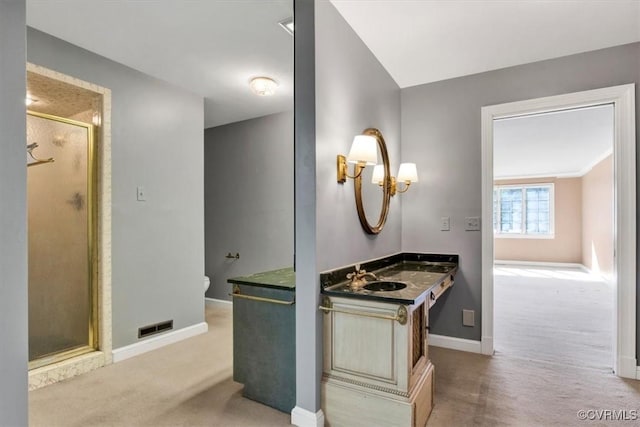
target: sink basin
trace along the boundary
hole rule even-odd
[[[391,291],[395,291],[400,290],[406,288],[406,283],[391,281],[373,281],[366,283],[363,288],[370,291],[381,292]]]

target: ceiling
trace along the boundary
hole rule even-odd
[[[547,59],[634,42],[640,41],[640,0],[404,0],[331,0],[338,10],[402,88]]]
[[[279,26],[279,22],[293,16],[292,0],[183,0],[27,0],[27,25],[145,73],[174,84],[205,98],[205,128],[292,109],[293,101],[293,37]],[[260,97],[252,93],[249,87],[250,78],[264,75],[273,78],[279,85],[276,95],[269,97]]]
[[[174,84],[205,98],[205,126],[210,127],[291,109],[293,101],[293,38],[278,26],[278,22],[292,15],[292,0],[27,0],[27,21],[28,25],[143,72]],[[331,0],[400,86],[405,87],[632,42],[640,41],[640,0],[474,0]],[[258,97],[249,91],[248,81],[258,75],[272,76],[279,84],[279,90],[274,97]]]
[[[504,119],[494,121],[494,179],[549,177],[574,177],[584,175],[596,164],[612,153],[614,132],[614,109],[612,104]]]

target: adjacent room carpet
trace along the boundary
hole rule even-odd
[[[559,364],[600,369],[611,372],[613,368],[613,327],[614,293],[612,285],[606,283],[599,277],[577,268],[550,268],[497,265],[494,271],[494,345],[496,353],[511,357]]]

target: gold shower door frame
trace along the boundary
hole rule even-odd
[[[88,280],[89,288],[89,305],[90,309],[88,345],[82,347],[50,354],[28,362],[28,369],[30,370],[55,363],[98,350],[99,343],[97,271],[98,273],[98,262],[97,221],[96,172],[97,164],[95,143],[97,139],[96,129],[93,125],[78,121],[47,114],[27,110],[28,115],[84,128],[87,132],[87,198],[89,202],[87,206],[87,245],[87,250],[89,274]],[[46,165],[41,165],[40,167],[46,167]]]

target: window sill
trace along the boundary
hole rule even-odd
[[[503,234],[494,233],[494,238],[499,239],[536,239],[551,240],[555,238],[554,234],[541,235],[529,234],[509,234],[501,233]]]

